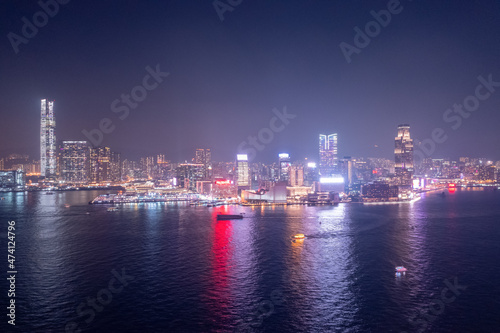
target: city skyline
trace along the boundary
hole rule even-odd
[[[497,128],[500,121],[500,1],[410,0],[306,1],[302,0],[116,1],[33,0],[29,1],[1,1],[0,51],[0,218],[4,221],[3,242],[7,257],[3,279],[4,331],[57,332],[497,332],[500,324],[499,288],[491,278],[497,270],[500,229],[500,134]]]

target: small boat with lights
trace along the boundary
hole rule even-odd
[[[118,208],[116,207],[111,207],[106,210],[109,212],[113,212],[118,211]]]
[[[293,238],[298,239],[304,239],[305,237],[305,235],[303,234],[297,234],[293,236]]]
[[[220,220],[224,220],[239,219],[243,219],[243,214],[234,215],[228,214],[217,214],[217,219]]]
[[[407,269],[403,266],[396,266],[395,268],[396,272],[396,276],[405,275],[405,274],[407,271]]]

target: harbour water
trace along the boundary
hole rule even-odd
[[[108,212],[106,205],[87,205],[100,191],[59,192],[50,196],[40,192],[24,193],[1,193],[5,200],[0,201],[1,247],[7,256],[7,221],[16,221],[16,332],[147,332],[289,332],[500,332],[500,287],[497,282],[500,265],[500,190],[473,188],[441,193],[426,193],[418,202],[387,205],[341,204],[336,206],[194,207],[181,203],[149,203],[120,205],[118,211]],[[216,215],[221,214],[245,214],[242,220],[218,221]],[[396,277],[393,268],[402,265],[409,270],[404,276]],[[7,280],[1,279],[2,304],[6,304]],[[297,232],[307,235],[303,241],[291,239]],[[12,332],[4,313],[1,326]]]

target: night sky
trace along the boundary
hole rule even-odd
[[[81,1],[73,0],[59,8],[59,12],[15,53],[8,36],[10,31],[22,37],[23,16],[33,23],[33,15],[42,9],[36,1],[1,1],[0,103],[0,154],[16,152],[39,156],[40,98],[56,100],[57,138],[63,140],[84,140],[82,131],[97,128],[102,118],[110,118],[115,128],[112,133],[105,134],[102,143],[130,159],[164,152],[171,161],[191,159],[195,148],[212,148],[214,160],[233,160],[239,144],[270,125],[274,108],[296,115],[256,157],[256,161],[275,161],[279,152],[289,152],[293,159],[317,158],[318,134],[339,133],[339,155],[392,158],[397,124],[410,123],[413,137],[422,140],[430,137],[434,128],[442,128],[449,139],[437,145],[432,157],[484,156],[499,161],[500,86],[455,130],[443,118],[444,111],[475,93],[479,75],[500,82],[500,2],[496,0],[467,1],[401,0],[400,14],[393,14],[390,22],[347,62],[339,46],[343,42],[354,46],[355,26],[365,31],[365,25],[374,19],[370,12],[388,9],[388,1],[243,1],[220,18],[211,1]],[[162,72],[170,74],[122,121],[111,109],[112,102],[142,83],[149,66],[154,69],[158,64]]]

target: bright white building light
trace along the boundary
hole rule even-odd
[[[240,161],[248,161],[248,155],[246,154],[237,154],[237,160]]]
[[[320,183],[323,184],[337,184],[344,183],[344,178],[342,177],[321,177],[320,179]]]

